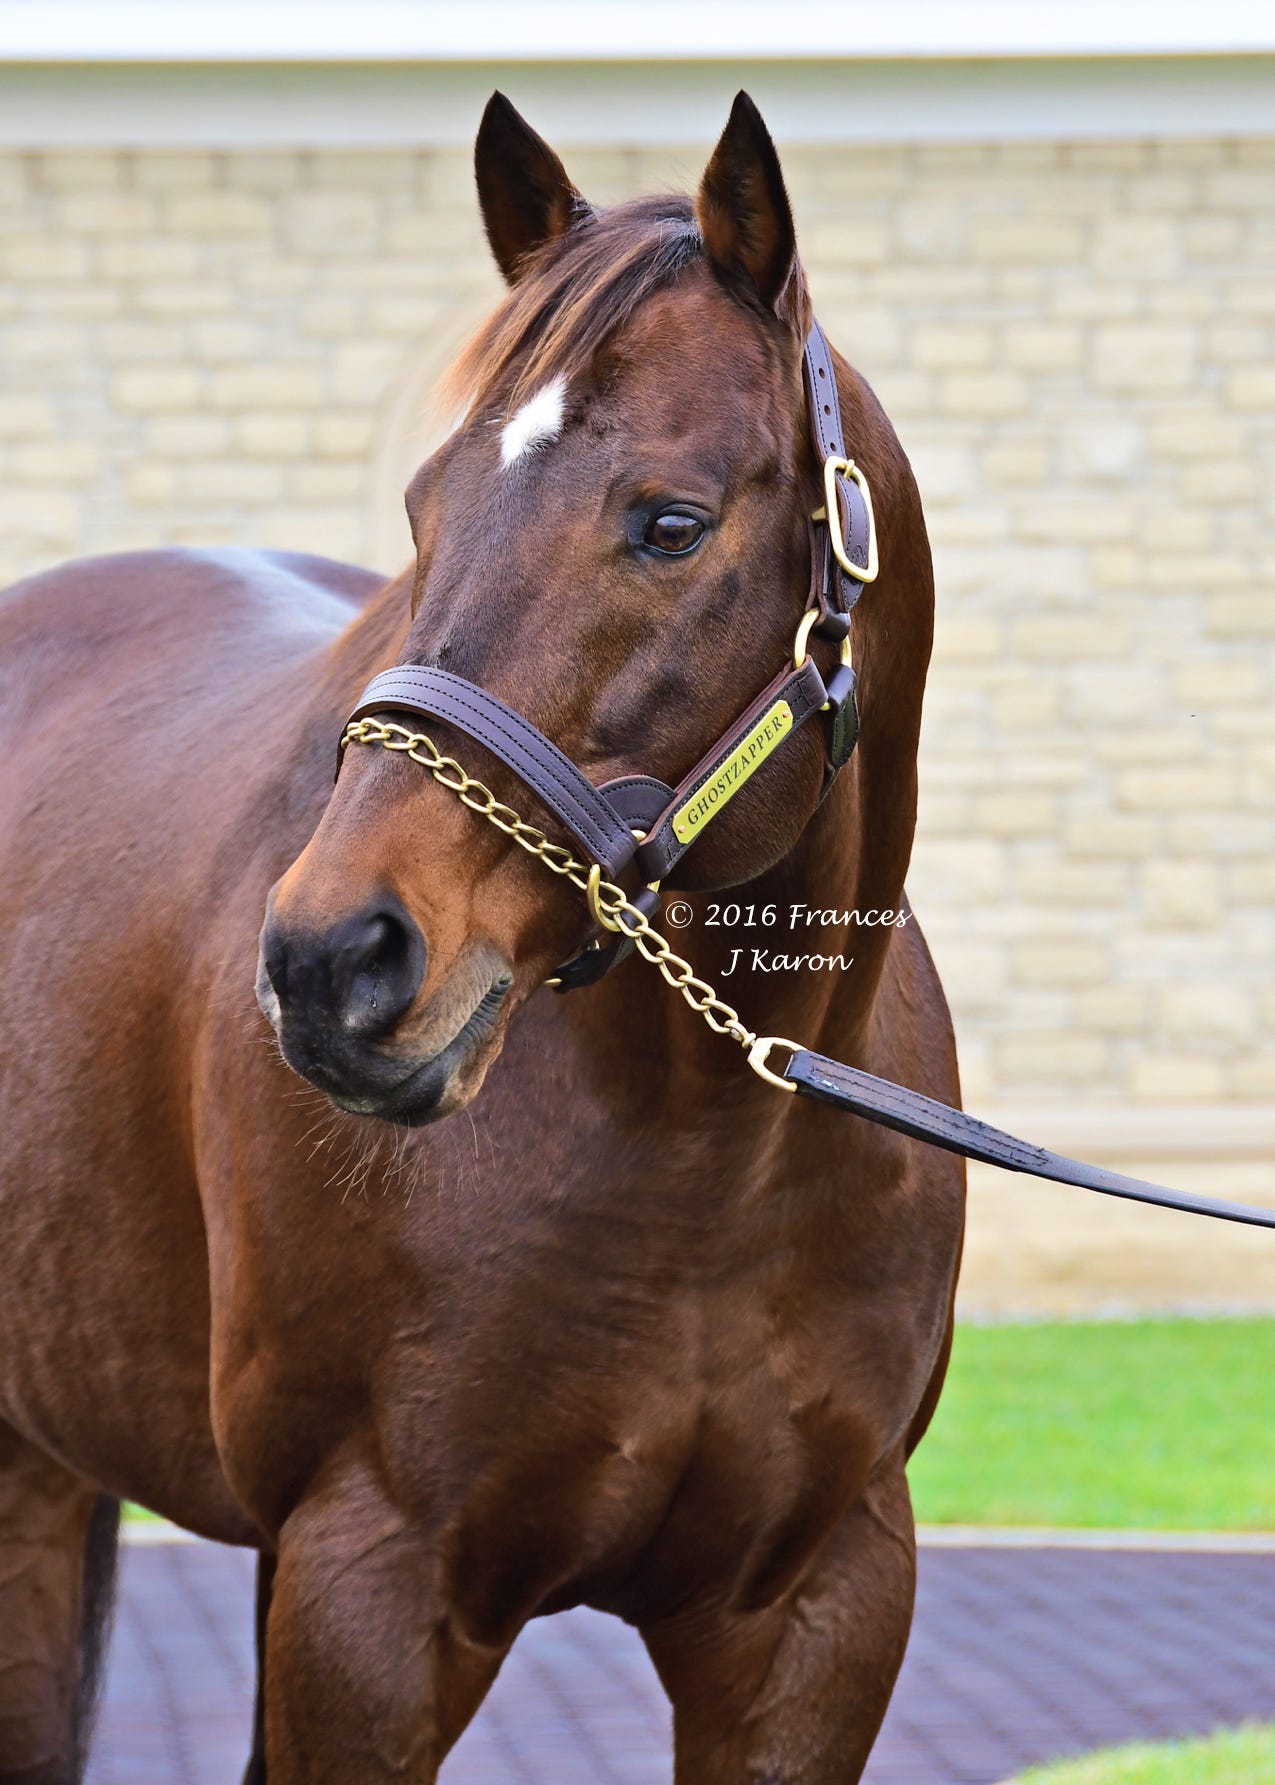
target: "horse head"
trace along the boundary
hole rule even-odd
[[[555,742],[597,784],[642,772],[675,785],[790,654],[810,583],[809,519],[821,489],[803,392],[803,350],[812,319],[779,159],[755,105],[741,93],[693,200],[666,196],[596,209],[574,188],[559,158],[499,94],[488,105],[476,143],[477,184],[487,235],[510,290],[460,361],[451,383],[463,415],[450,436],[414,477],[405,496],[416,548],[403,664],[441,667],[498,696]],[[585,938],[585,903],[398,754],[351,749],[316,834],[275,888],[262,940],[260,992],[289,1062],[346,1108],[412,1123],[449,1113],[474,1096],[517,1008]],[[819,804],[825,761],[819,726],[809,726],[745,785],[675,872],[674,885],[703,890],[743,884],[787,856]],[[429,731],[513,808],[544,823],[526,787],[477,747],[440,724]]]

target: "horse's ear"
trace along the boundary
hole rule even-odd
[[[767,308],[776,309],[794,270],[796,247],[792,213],[776,150],[758,109],[748,94],[742,91],[736,96],[729,120],[705,171],[696,202],[697,217],[710,263],[729,282],[746,281]]]
[[[547,143],[530,127],[506,97],[497,90],[487,103],[475,143],[475,174],[485,229],[496,260],[508,284],[516,284],[527,255],[544,243],[564,233],[573,221],[589,213],[589,206],[571,182],[560,160]]]

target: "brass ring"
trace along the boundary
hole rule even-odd
[[[595,863],[589,869],[586,885],[586,897],[590,913],[596,923],[604,927],[608,927],[601,911],[598,898],[602,871],[600,865]]]
[[[806,609],[795,635],[793,650],[793,661],[794,669],[799,670],[803,668],[807,660],[807,647],[810,633],[820,616],[820,610],[817,605]]]
[[[618,933],[625,927],[617,917],[604,911],[600,899],[602,876],[601,866],[596,863],[590,867],[586,883],[586,896],[590,912],[596,923],[607,931]]]

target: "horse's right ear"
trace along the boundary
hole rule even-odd
[[[779,310],[796,265],[795,228],[778,156],[758,109],[746,92],[737,95],[726,127],[704,173],[697,200],[696,213],[709,261],[726,282],[741,285],[768,309]]]
[[[510,285],[517,282],[527,255],[544,243],[563,234],[572,223],[591,209],[571,182],[560,160],[547,143],[530,127],[506,97],[498,91],[492,94],[484,112],[475,144],[475,174],[486,233],[499,268]]]

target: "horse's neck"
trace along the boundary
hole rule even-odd
[[[326,650],[323,670],[314,687],[313,711],[305,714],[307,724],[318,711],[329,716],[334,702],[346,713],[353,708],[361,691],[374,676],[397,661],[410,623],[411,571],[407,571],[386,583]]]

